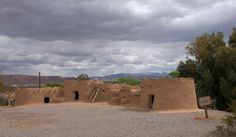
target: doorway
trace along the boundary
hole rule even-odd
[[[79,100],[79,92],[77,91],[75,92],[74,93],[74,98],[75,100]]]
[[[153,105],[155,97],[154,95],[149,95],[148,100],[148,108],[152,109],[153,107]]]
[[[50,102],[50,98],[48,97],[44,97],[44,103],[49,103]]]

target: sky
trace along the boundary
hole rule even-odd
[[[86,73],[91,76],[99,76],[108,75],[112,73],[130,73],[153,72],[168,72],[174,70],[180,61],[185,59],[186,55],[185,47],[196,37],[204,33],[209,33],[219,31],[223,31],[226,37],[230,35],[233,27],[236,27],[236,0],[0,0],[0,69],[7,74],[23,74],[36,75],[39,71],[44,75],[76,76],[81,73]]]

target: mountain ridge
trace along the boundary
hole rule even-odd
[[[34,75],[15,74],[10,74],[8,75],[3,75],[3,81],[5,85],[10,85],[14,87],[37,87],[38,85],[38,76]],[[168,77],[168,73],[165,72],[161,73],[157,73],[148,72],[144,73],[122,73],[114,74],[103,76],[98,76],[90,77],[90,79],[108,81],[112,81],[116,80],[120,78],[127,77],[141,80],[145,78],[153,78]],[[62,84],[64,80],[70,80],[75,79],[75,77],[71,77],[53,76],[41,76],[41,84],[54,83],[60,83]]]

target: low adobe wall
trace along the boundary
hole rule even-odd
[[[109,102],[114,95],[115,94],[119,92],[121,87],[121,85],[117,84],[102,84],[99,92],[96,98],[95,102]]]
[[[23,105],[37,104],[41,104],[44,103],[44,99],[45,97],[49,97],[49,103],[53,103],[62,102],[58,100],[60,100],[63,94],[63,89],[59,88],[26,88],[20,88],[16,90],[15,95],[15,104],[16,106]]]
[[[139,86],[131,86],[131,90],[128,97],[129,99],[130,106],[137,107],[141,106],[140,105],[140,95],[141,87]]]
[[[140,88],[141,87],[137,86],[121,85],[120,91],[119,91],[114,94],[113,95],[109,103],[115,105],[124,105],[134,107],[138,107],[140,102]]]
[[[132,107],[139,107],[140,105],[140,95],[138,94],[131,94],[133,93],[129,94],[128,98],[129,104],[128,105]]]
[[[198,108],[195,90],[194,80],[190,78],[175,78],[171,79],[146,79],[142,82],[142,86],[140,102],[140,106],[146,108],[151,108],[154,110],[161,110],[159,111],[168,110],[185,110],[196,109]],[[151,99],[152,97],[153,95],[153,99]]]

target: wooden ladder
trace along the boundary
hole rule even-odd
[[[90,96],[89,101],[92,101],[93,96],[95,95],[95,91],[97,90],[97,87],[94,87],[92,91]]]
[[[100,91],[100,86],[101,88],[100,83],[92,92],[91,97],[90,95],[90,100],[93,104],[94,103],[99,91]]]

